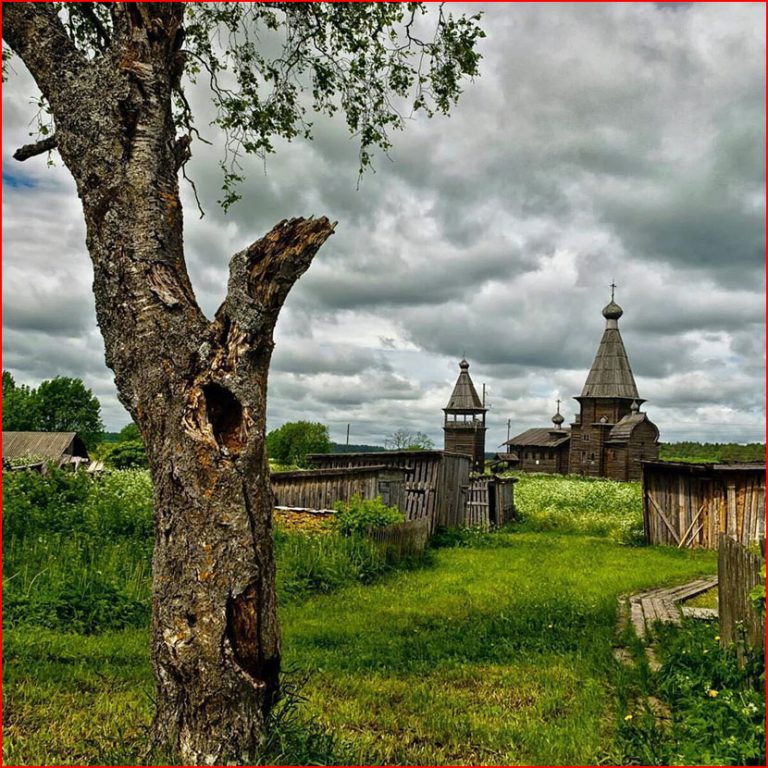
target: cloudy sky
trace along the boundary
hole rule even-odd
[[[188,172],[197,182],[206,215],[200,220],[185,189],[187,259],[200,303],[210,317],[225,294],[228,258],[285,217],[315,214],[338,220],[337,230],[291,295],[279,322],[269,390],[269,428],[296,418],[323,421],[340,442],[350,422],[352,442],[380,443],[397,428],[421,429],[442,446],[441,414],[456,378],[458,360],[466,354],[476,386],[487,383],[490,450],[505,439],[509,418],[514,432],[547,424],[559,396],[569,421],[601,335],[612,279],[625,312],[620,325],[645,408],[666,440],[764,440],[765,5],[761,4],[629,4],[493,5],[484,9],[481,74],[466,90],[450,118],[414,119],[357,188],[358,148],[340,121],[318,120],[314,143],[282,144],[266,164],[251,162],[242,202],[226,215],[216,206],[221,136],[204,122],[210,111],[203,89],[190,93],[210,148],[196,143]],[[3,364],[21,383],[36,384],[57,374],[82,377],[100,398],[107,427],[117,429],[129,420],[116,398],[95,319],[82,217],[73,183],[62,165],[47,169],[44,157],[17,164],[10,156],[28,137],[35,112],[33,84],[18,59],[3,94]]]

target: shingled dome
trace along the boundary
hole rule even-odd
[[[607,321],[605,330],[596,355],[580,397],[603,398],[626,398],[640,401],[639,395],[626,352],[618,327],[618,319],[623,313],[621,307],[612,300],[603,310],[603,314]]]

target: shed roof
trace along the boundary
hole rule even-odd
[[[570,439],[570,432],[566,430],[554,430],[550,428],[532,428],[512,438],[502,445],[521,446],[557,447],[567,443]]]
[[[60,460],[65,453],[88,458],[88,454],[83,441],[78,437],[76,432],[2,432],[2,459],[14,459],[28,456],[33,457],[41,457],[48,460]]]
[[[475,388],[471,378],[468,372],[469,364],[466,360],[462,360],[459,365],[460,369],[460,373],[448,403],[444,410],[467,410],[471,411],[486,410]]]

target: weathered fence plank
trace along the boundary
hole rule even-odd
[[[378,528],[372,528],[369,532],[370,538],[386,546],[388,552],[400,559],[409,556],[413,557],[421,555],[426,548],[430,533],[430,521],[427,517]]]
[[[272,473],[270,478],[276,506],[330,509],[336,501],[349,501],[353,495],[358,494],[364,499],[372,499],[380,496],[386,504],[405,511],[405,470],[382,465],[371,466],[339,469],[335,468]]]
[[[765,635],[766,631],[765,618],[756,612],[749,597],[750,590],[762,581],[761,569],[765,562],[764,555],[765,540],[761,540],[763,556],[748,549],[725,533],[720,533],[718,570],[719,574],[718,597],[718,605],[720,617],[720,644],[725,647],[744,638],[754,649],[765,651]]]

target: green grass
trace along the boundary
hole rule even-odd
[[[716,553],[633,546],[640,514],[638,485],[529,475],[515,485],[522,521],[507,531],[489,534],[471,532],[446,538],[419,570],[397,570],[366,542],[336,536],[310,537],[282,532],[277,535],[278,586],[285,666],[293,680],[308,678],[301,690],[305,703],[291,699],[282,713],[270,759],[276,762],[407,763],[586,763],[609,759],[623,748],[621,672],[612,657],[617,595],[685,581],[716,571]],[[10,764],[133,764],[142,759],[152,710],[152,683],[146,626],[149,589],[148,488],[141,473],[132,473],[121,490],[119,473],[102,486],[54,477],[47,486],[27,477],[5,486],[4,634],[4,758]]]
[[[661,625],[657,633],[657,654],[662,662],[662,669],[655,674],[630,669],[619,681],[619,696],[624,701],[617,720],[619,724],[612,761],[631,764],[670,765],[765,765],[765,658],[746,652],[744,665],[739,665],[735,647],[720,648],[717,622],[684,620],[682,626]],[[663,718],[646,704],[648,697],[664,703]]]
[[[518,480],[514,489],[515,501],[520,521],[517,529],[536,531],[555,531],[561,533],[574,533],[608,537],[612,541],[624,544],[639,544],[643,542],[642,493],[640,483],[623,483],[600,479],[531,473],[512,473]]]
[[[311,675],[302,692],[307,699],[300,716],[308,722],[313,718],[334,734],[347,763],[582,763],[595,761],[613,740],[615,702],[610,689],[614,666],[611,655],[617,594],[683,581],[714,571],[714,553],[618,547],[605,540],[571,535],[500,533],[495,547],[437,549],[432,569],[395,574],[374,585],[350,587],[281,607],[285,664],[296,676]],[[6,762],[131,763],[140,756],[151,711],[151,681],[145,632],[129,631],[91,637],[16,630],[5,634]]]
[[[681,581],[715,570],[714,553],[651,549],[619,548],[599,538],[537,534],[499,534],[504,546],[438,550],[434,570],[399,575],[371,587],[350,589],[297,606],[288,606],[283,612],[285,660],[314,673],[303,693],[309,698],[308,712],[350,744],[353,760],[360,762],[439,764],[462,763],[584,763],[596,760],[612,737],[611,657],[618,594]]]
[[[695,607],[717,609],[718,607],[718,588],[716,587],[706,591],[690,599],[685,601],[684,605],[688,607]]]

